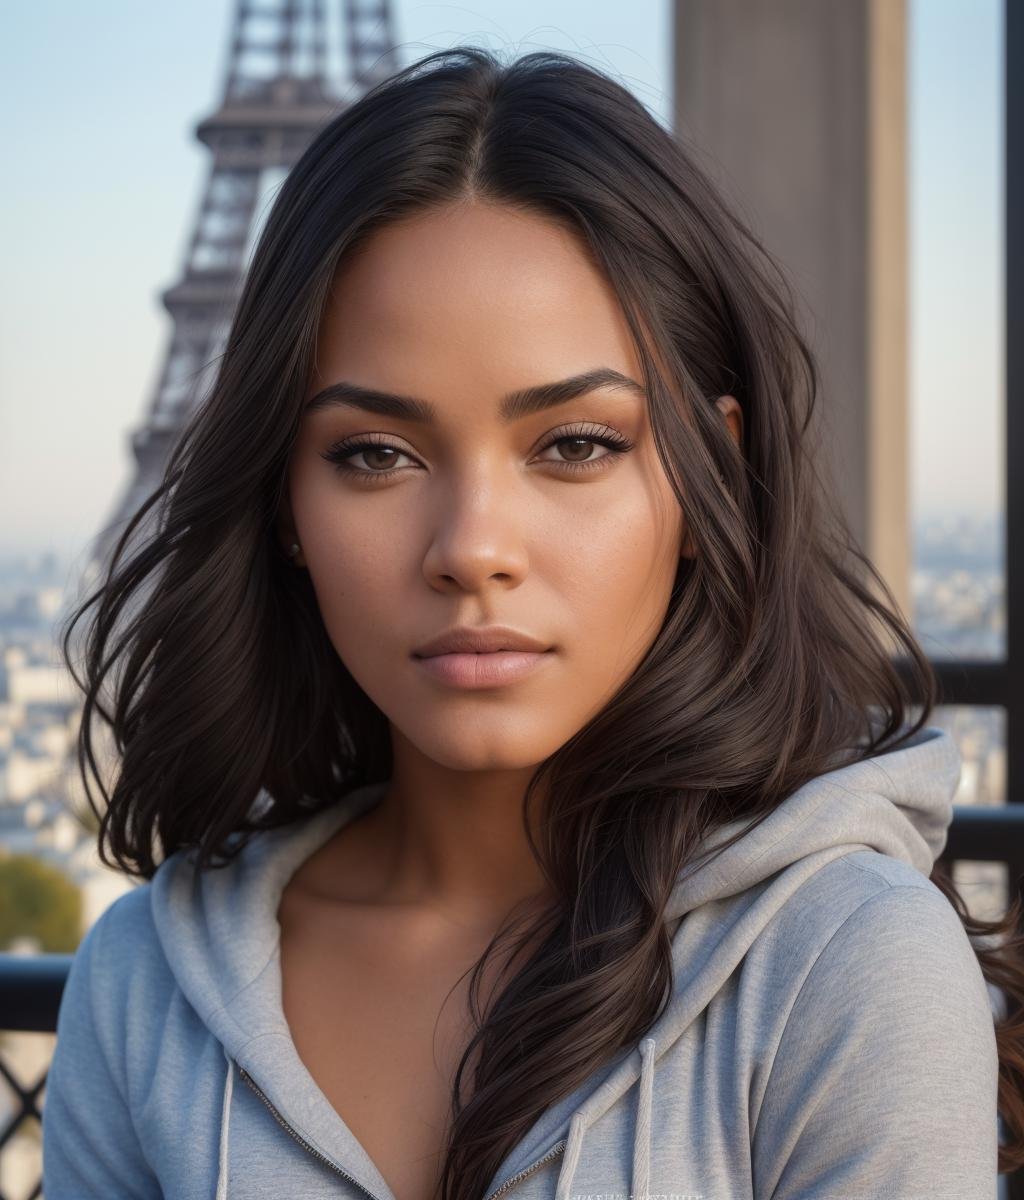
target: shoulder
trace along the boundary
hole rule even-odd
[[[57,1037],[47,1074],[45,1103],[42,1110],[43,1186],[47,1196],[109,1196],[158,1197],[163,1193],[141,1146],[135,1124],[156,1073],[151,1053],[163,1028],[163,1011],[153,1004],[155,987],[167,989],[169,975],[152,922],[149,885],[136,885],[113,901],[87,931],[74,956],[61,999],[57,1024]]]
[[[956,910],[938,887],[912,866],[867,849],[835,860],[810,880],[793,914],[811,931],[798,955],[767,1092],[814,1078],[813,1090],[825,1085],[839,1067],[848,1073],[847,1085],[854,1086],[859,1078],[869,1090],[888,1087],[893,1098],[913,1088],[944,1087],[957,1073],[960,1101],[986,1114],[994,1099],[998,1065],[992,1002],[976,951]],[[900,1071],[899,1084],[888,1075]]]
[[[910,864],[868,848],[835,858],[804,880],[777,912],[774,923],[791,947],[800,946],[803,967],[809,971],[820,957],[841,946],[851,953],[873,938],[886,943],[877,947],[879,951],[912,942],[937,945],[949,952],[976,959],[961,918],[941,890],[927,877]]]
[[[91,971],[117,971],[120,967],[134,964],[136,969],[141,965],[162,958],[153,920],[151,898],[151,885],[149,881],[133,886],[117,898],[103,911],[86,932],[75,954],[74,963],[87,962]]]
[[[918,957],[926,957],[929,950],[943,955],[950,966],[958,962],[976,982],[982,982],[980,966],[961,918],[945,895],[931,880],[908,863],[867,848],[834,860],[813,879],[807,896],[821,904],[825,890],[832,902],[825,905],[826,919],[818,935],[827,937],[816,950],[815,963],[833,961],[839,949],[850,955],[873,948],[878,955],[916,951]]]
[[[942,891],[913,867],[868,849],[834,860],[797,890],[787,927],[805,932],[784,1008],[777,1018],[781,1029],[756,1096],[755,1168],[767,1191],[781,1199],[813,1194],[931,1196],[988,1195],[995,1179],[998,1059],[992,1008],[980,963],[960,917]]]
[[[878,1085],[877,1072],[902,1071],[905,1085],[969,1059],[965,1088],[973,1079],[978,1103],[983,1110],[999,1069],[994,1027],[995,1006],[974,947],[955,908],[937,886],[913,866],[868,848],[838,857],[807,877],[780,905],[747,956],[760,993],[769,992],[772,1001],[762,1013],[762,1037],[754,1110],[774,1094],[815,1095],[841,1068],[853,1086],[860,1077],[870,1089]]]
[[[152,930],[151,897],[152,886],[150,880],[134,884],[112,901],[93,923],[87,934],[97,940],[112,936],[138,936],[140,932],[147,936]]]
[[[177,986],[163,952],[153,919],[150,882],[134,886],[113,901],[87,930],[74,955],[61,999],[57,1029],[58,1039],[72,1024],[87,1022],[102,1040],[105,1030],[110,1030],[110,1050],[124,1041],[117,1031],[123,1031],[128,1013],[160,1011],[160,995],[165,996]]]

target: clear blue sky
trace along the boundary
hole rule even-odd
[[[132,468],[126,434],[144,418],[171,329],[156,293],[177,280],[209,153],[193,139],[194,123],[217,105],[233,0],[182,0],[171,6],[128,1],[35,0],[8,8],[0,56],[8,164],[0,237],[4,266],[0,330],[0,552],[49,548],[78,554],[109,513]],[[1000,0],[910,0],[911,214],[913,488],[915,509],[990,512],[1002,506],[1002,33]],[[670,122],[669,0],[636,0],[630,4],[558,0],[459,5],[399,2],[394,5],[404,62],[463,40],[519,52],[548,46],[570,51],[619,74],[666,125]]]

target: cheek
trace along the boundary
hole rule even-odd
[[[567,610],[570,641],[578,664],[589,670],[617,677],[628,672],[649,646],[661,627],[678,567],[682,522],[681,511],[666,480],[662,487],[641,471],[622,472],[611,504],[605,495],[593,506],[582,506],[534,549],[531,559],[534,569],[552,586]]]
[[[300,529],[304,558],[324,623],[335,649],[348,665],[358,660],[361,646],[364,654],[383,643],[387,631],[396,628],[394,607],[408,602],[408,566],[413,547],[402,542],[415,536],[408,522],[397,517],[383,497],[343,494],[335,480],[293,487],[292,504],[296,525]]]
[[[365,530],[353,531],[347,536],[340,533],[336,540],[331,539],[327,531],[317,534],[314,546],[306,551],[306,562],[326,628],[339,652],[348,660],[352,646],[368,641],[376,645],[378,631],[392,627],[389,605],[405,590],[398,573],[401,558],[397,548],[383,544],[379,539],[364,539]]]

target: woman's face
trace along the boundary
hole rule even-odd
[[[381,229],[340,267],[319,333],[316,367],[289,471],[288,499],[279,528],[282,543],[302,546],[292,561],[308,569],[328,635],[351,675],[390,721],[397,770],[402,752],[422,755],[437,765],[459,771],[523,770],[547,758],[599,711],[641,660],[663,622],[685,534],[681,511],[655,451],[648,423],[640,366],[615,294],[572,235],[554,223],[505,207],[473,201]],[[415,649],[455,627],[510,626],[550,648],[539,654],[419,659]],[[609,381],[587,390],[560,382],[598,371]],[[491,675],[520,667],[519,676],[497,685]]]

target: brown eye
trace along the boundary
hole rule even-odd
[[[594,457],[591,453],[592,448],[598,445],[596,439],[588,438],[563,438],[553,444],[559,447],[561,453],[566,454],[564,447],[568,447],[568,461],[585,461],[590,460]]]
[[[372,467],[386,469],[394,465],[394,456],[401,453],[395,449],[387,447],[374,446],[361,451],[365,462]],[[381,458],[387,460],[382,462]]]
[[[607,427],[601,427],[596,431],[586,425],[560,431],[546,443],[541,453],[557,446],[559,457],[542,459],[546,462],[553,463],[569,471],[584,471],[604,468],[610,466],[634,447],[634,443],[623,435]],[[605,453],[594,454],[594,446],[604,447]]]
[[[412,457],[405,452],[385,441],[362,439],[339,442],[320,456],[334,464],[337,470],[351,476],[358,476],[360,481],[375,482],[389,478],[398,473],[400,469],[395,467],[395,458]],[[353,464],[352,460],[361,455],[367,466]]]

